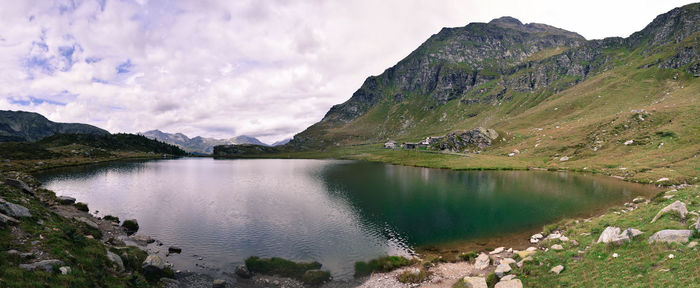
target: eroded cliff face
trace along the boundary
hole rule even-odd
[[[458,28],[443,28],[404,59],[378,76],[370,76],[348,101],[332,107],[321,121],[294,137],[288,146],[298,149],[314,148],[410,134],[408,130],[421,128],[416,123],[447,105],[483,105],[468,115],[477,115],[485,109],[493,109],[517,96],[534,98],[529,105],[534,105],[551,95],[576,85],[591,76],[624,64],[620,60],[620,53],[659,54],[658,62],[649,64],[664,68],[684,69],[690,73],[698,74],[698,10],[700,5],[692,4],[660,15],[644,29],[627,38],[610,38],[588,41],[576,33],[543,24],[524,24],[511,17],[502,17],[486,23],[474,23]],[[372,122],[384,125],[370,132]],[[403,125],[385,125],[386,121],[403,122]],[[444,127],[454,129],[469,129],[474,127]],[[357,127],[360,120],[366,122],[362,127]],[[683,44],[669,48],[674,42]]]

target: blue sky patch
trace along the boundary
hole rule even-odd
[[[130,60],[130,59],[125,62],[121,64],[116,67],[117,71],[118,74],[122,74],[131,72],[131,70],[130,70],[133,66]]]

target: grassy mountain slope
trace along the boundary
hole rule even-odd
[[[399,63],[378,76],[369,78],[350,100],[331,109],[323,120],[297,135],[287,147],[299,150],[318,150],[362,144],[380,143],[389,138],[400,141],[414,141],[420,138],[480,126],[496,129],[502,137],[494,146],[485,151],[480,157],[506,157],[498,163],[522,163],[526,166],[605,170],[614,175],[649,179],[668,175],[679,181],[695,181],[700,168],[696,157],[700,149],[698,102],[700,98],[700,30],[700,3],[675,9],[659,16],[643,30],[625,39],[619,38],[583,41],[567,34],[560,45],[527,46],[541,40],[542,34],[524,32],[522,26],[512,21],[506,26],[494,21],[488,24],[478,23],[452,30],[470,35],[483,32],[483,45],[504,56],[495,69],[488,68],[489,58],[476,59],[481,66],[475,69],[474,60],[453,55],[469,55],[472,48],[446,44],[444,29]],[[457,60],[441,62],[438,71],[404,68],[405,64],[423,56]],[[424,72],[437,81],[427,90],[401,85],[401,81]],[[393,153],[376,151],[357,158],[392,162],[401,152]],[[525,52],[512,59],[504,55],[513,54],[513,43],[522,43]],[[458,77],[460,67],[469,67],[477,77]],[[531,40],[522,42],[507,40],[516,32]],[[511,45],[494,44],[489,37],[494,35]],[[505,156],[515,149],[523,152],[513,158]],[[460,43],[463,39],[452,34],[448,38]],[[442,92],[450,90],[448,98],[441,98]],[[571,159],[565,162],[558,161],[566,155]],[[397,70],[409,74],[397,76]],[[373,101],[365,101],[371,93]],[[473,159],[456,161],[477,161]]]
[[[61,123],[53,122],[38,113],[19,111],[0,111],[0,142],[20,142],[27,141],[31,142],[40,140],[46,137],[56,134],[85,134],[106,135],[110,132],[90,125],[75,123]]]

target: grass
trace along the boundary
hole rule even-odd
[[[410,269],[403,272],[397,276],[397,280],[402,283],[409,283],[416,284],[421,283],[428,279],[433,273],[434,272],[429,271],[424,268],[420,268],[419,270],[418,268],[418,273],[416,273]]]
[[[295,262],[277,257],[269,258],[261,258],[253,256],[246,259],[245,262],[246,267],[252,272],[270,275],[277,275],[285,277],[288,277],[300,280],[307,284],[314,285],[321,284],[325,282],[330,281],[331,277],[330,272],[318,270],[322,265],[317,262]]]
[[[369,275],[374,272],[388,272],[402,267],[411,266],[415,262],[402,256],[385,256],[374,259],[367,262],[359,261],[355,263],[355,276],[360,277]]]

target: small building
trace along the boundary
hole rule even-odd
[[[385,143],[384,144],[384,148],[390,149],[394,149],[398,148],[397,143],[397,142],[393,140],[390,140]]]
[[[427,148],[429,145],[422,142],[415,143],[411,143],[407,142],[401,145],[402,148],[409,149],[423,148]]]

